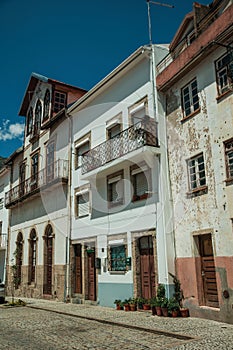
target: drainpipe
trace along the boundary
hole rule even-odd
[[[69,125],[69,129],[68,152],[68,187],[67,198],[68,196],[67,204],[68,226],[67,225],[66,242],[65,263],[66,264],[65,275],[64,296],[64,302],[66,302],[70,301],[71,293],[70,269],[70,246],[71,238],[72,216],[72,204],[71,200],[72,196],[71,197],[72,177],[72,143],[73,125],[73,121],[71,116],[67,114],[66,108],[65,110],[65,115],[68,121]]]

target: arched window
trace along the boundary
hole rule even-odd
[[[30,234],[29,243],[29,272],[28,270],[29,276],[28,275],[29,283],[35,282],[36,263],[36,259],[37,241],[36,233],[35,229],[32,229]]]
[[[49,118],[50,102],[50,91],[47,89],[45,93],[44,100],[44,109],[43,118],[43,122],[47,120]]]
[[[52,293],[52,276],[53,256],[53,240],[54,236],[52,227],[53,226],[49,225],[46,227],[44,239],[44,278],[43,293],[46,294],[51,295]]]
[[[22,271],[22,266],[23,248],[23,236],[21,232],[19,232],[17,238],[16,244],[15,261],[16,267],[14,275],[14,282],[15,288],[18,288],[21,283]]]
[[[33,121],[33,110],[31,106],[30,108],[27,115],[27,121],[26,132],[26,136],[30,135],[32,133]]]
[[[40,130],[41,124],[42,109],[42,105],[40,101],[41,100],[38,100],[36,105],[35,114],[35,119],[34,132],[35,136],[37,133],[38,135]]]

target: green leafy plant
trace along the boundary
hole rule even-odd
[[[168,301],[168,306],[167,304],[169,312],[174,311],[178,311],[180,308],[179,302],[177,301],[175,297],[171,298]]]
[[[163,299],[162,297],[161,306],[163,308],[167,308],[168,306],[168,298],[164,297]]]
[[[182,300],[184,299],[183,290],[181,289],[181,285],[179,280],[176,276],[169,272],[169,274],[173,279],[174,286],[174,290],[175,290],[173,295],[176,300],[179,304],[180,307],[182,307]]]

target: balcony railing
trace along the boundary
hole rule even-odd
[[[82,174],[89,172],[111,161],[121,157],[133,151],[146,145],[151,146],[158,147],[157,132],[157,126],[155,122],[151,118],[147,118],[150,120],[140,122],[124,130],[120,133],[114,137],[100,144],[86,153],[82,157]]]
[[[0,236],[0,249],[6,249],[7,245],[7,234],[5,233],[1,233]]]
[[[55,183],[59,181],[66,182],[68,181],[68,161],[59,159],[45,168],[19,184],[6,193],[5,198],[5,204],[6,208],[7,208],[35,193],[47,186],[50,186]]]

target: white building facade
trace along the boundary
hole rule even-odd
[[[167,289],[167,294],[171,293],[169,272],[174,273],[174,252],[171,201],[168,178],[165,119],[161,114],[154,85],[155,66],[167,53],[166,46],[156,46],[150,47],[141,47],[67,110],[72,123],[72,185],[71,189],[72,217],[71,252],[71,295],[81,302],[88,301],[95,302],[105,306],[112,306],[115,299],[123,299],[131,297],[143,297],[148,299],[155,295],[157,283],[164,283]]]
[[[25,131],[24,144],[21,152],[16,157],[7,159],[7,164],[10,168],[11,174],[10,188],[5,197],[5,205],[9,212],[10,218],[9,222],[8,269],[8,294],[12,294],[12,284],[14,287],[16,296],[39,297],[65,299],[67,295],[68,274],[67,274],[70,226],[69,222],[69,157],[70,123],[64,112],[66,106],[83,95],[87,91],[33,73],[31,77],[21,105],[19,115],[25,117]]]
[[[7,249],[8,229],[9,213],[7,209],[5,207],[5,193],[9,190],[10,178],[10,172],[8,168],[4,166],[0,171],[0,279],[3,283],[4,282],[6,281],[6,265]]]
[[[205,6],[195,3],[193,12],[187,15],[181,25],[170,46],[170,54],[156,68],[161,72],[157,77],[157,86],[162,98],[166,99],[169,164],[174,211],[175,238],[176,248],[176,272],[183,290],[186,304],[194,316],[200,316],[233,323],[233,276],[232,272],[233,252],[233,103],[233,47],[232,43],[233,31],[232,26],[233,8],[232,1],[215,1],[209,6]]]

